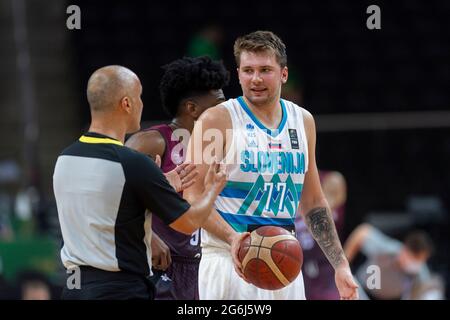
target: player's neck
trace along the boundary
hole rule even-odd
[[[267,127],[271,129],[277,129],[282,119],[283,114],[282,113],[282,109],[280,103],[280,98],[275,99],[266,104],[256,105],[252,104],[244,95],[244,99],[247,105],[252,112],[258,119],[262,123]]]
[[[177,129],[185,129],[189,131],[190,132],[192,132],[194,125],[194,121],[191,120],[193,119],[189,119],[184,117],[174,117],[169,125],[172,129],[174,131]]]

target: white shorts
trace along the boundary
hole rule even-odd
[[[199,268],[199,296],[200,300],[306,300],[302,273],[291,283],[287,286],[278,290],[264,290],[246,282],[236,273],[229,250],[220,248],[210,247],[204,247],[202,250],[202,255]]]

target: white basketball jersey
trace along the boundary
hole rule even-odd
[[[232,121],[232,132],[227,132],[227,139],[233,139],[225,159],[228,177],[226,186],[216,200],[215,207],[221,216],[238,232],[243,232],[264,225],[287,226],[294,228],[294,222],[301,195],[304,179],[308,166],[308,146],[303,121],[302,108],[289,101],[281,99],[282,117],[278,129],[272,130],[267,128],[259,121],[246,104],[242,96],[236,99],[231,99],[222,104],[229,111]],[[229,247],[226,243],[202,229],[202,247]]]

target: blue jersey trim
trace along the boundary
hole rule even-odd
[[[242,215],[236,214],[227,213],[217,210],[222,217],[231,225],[235,224],[240,225],[272,225],[279,226],[294,225],[294,219],[290,218],[273,218],[257,216]]]
[[[276,137],[282,132],[287,121],[287,114],[286,107],[283,100],[281,99],[280,98],[280,102],[282,110],[282,119],[278,128],[274,130],[272,130],[268,128],[262,123],[259,120],[252,112],[247,105],[245,101],[242,96],[241,96],[237,98],[237,99],[241,106],[248,115],[257,126],[272,137]]]

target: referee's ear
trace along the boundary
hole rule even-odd
[[[126,113],[130,114],[132,113],[131,106],[131,102],[129,97],[127,95],[120,100],[120,105],[121,109],[125,111]]]

